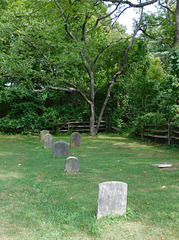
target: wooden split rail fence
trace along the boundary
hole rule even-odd
[[[60,123],[56,124],[57,127],[58,125],[59,132],[63,133],[72,131],[79,132],[90,132],[90,126],[89,121],[66,121],[68,122]],[[104,132],[108,130],[107,127],[106,121],[101,121],[100,127],[99,128],[99,132]]]
[[[175,144],[179,144],[179,126],[175,125],[171,125],[169,120],[168,124],[162,125],[150,125],[144,126],[143,130],[141,132],[141,137],[146,137],[150,138],[163,139],[167,141],[169,145],[174,143]]]

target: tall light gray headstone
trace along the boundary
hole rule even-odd
[[[50,134],[45,134],[44,137],[44,148],[52,148],[54,143],[54,139],[52,135]]]
[[[70,141],[70,147],[80,147],[81,145],[81,135],[77,132],[75,132],[71,134]]]
[[[78,172],[79,170],[79,161],[76,157],[72,156],[71,156],[67,158],[65,162],[65,164],[64,171],[69,172]]]
[[[112,181],[108,182],[104,182],[99,184],[98,195],[97,216],[98,220],[100,218],[111,214],[116,215],[122,215],[126,213],[127,201],[127,183],[116,181]]]
[[[47,130],[44,130],[40,131],[40,142],[43,142],[44,140],[44,136],[47,134],[49,134],[49,131]]]
[[[63,141],[58,141],[54,143],[53,148],[53,157],[57,156],[58,157],[64,157],[69,155],[69,144],[67,142]]]

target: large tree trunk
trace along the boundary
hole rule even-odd
[[[176,27],[175,32],[174,43],[174,47],[177,47],[179,44],[179,0],[177,0],[177,3],[175,13],[175,21]]]
[[[94,89],[94,76],[93,71],[90,70],[90,68],[88,68],[88,71],[90,79],[90,88],[91,86],[90,91],[91,97],[90,112],[90,136],[95,136],[97,133],[95,126],[95,107],[94,98],[95,94]]]
[[[98,132],[101,121],[103,116],[104,112],[105,109],[107,104],[110,97],[111,90],[115,82],[113,81],[112,81],[108,89],[105,100],[101,109],[101,110],[97,123],[96,132]]]
[[[97,133],[95,125],[95,109],[94,102],[93,102],[90,107],[90,136],[95,136]]]

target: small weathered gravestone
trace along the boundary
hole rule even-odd
[[[77,132],[75,132],[71,134],[70,141],[70,147],[80,147],[81,145],[81,135]]]
[[[69,144],[67,142],[63,141],[56,141],[58,142],[54,143],[53,148],[53,157],[57,156],[58,157],[64,157],[69,155]]]
[[[43,142],[44,140],[44,136],[47,134],[49,134],[49,131],[47,130],[44,130],[40,131],[40,142]]]
[[[122,215],[126,213],[127,201],[127,183],[116,181],[112,181],[108,182],[104,182],[99,184],[98,195],[97,217],[98,219],[100,218],[111,214],[116,215]]]
[[[54,143],[54,139],[52,135],[50,134],[45,134],[44,137],[44,141],[43,139],[44,143],[44,148],[52,148]]]
[[[64,171],[67,172],[78,172],[79,170],[79,161],[76,157],[70,156],[70,158],[69,156],[65,162],[65,164]]]

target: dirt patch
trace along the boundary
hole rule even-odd
[[[15,155],[13,153],[9,152],[0,152],[0,156],[10,156]]]
[[[84,173],[80,172],[66,172],[62,173],[62,175],[84,175]]]
[[[167,239],[168,239],[166,235],[169,233],[170,234],[172,233],[168,232],[166,234],[166,231],[165,230],[158,227],[156,227],[151,224],[152,225],[147,225],[141,221],[142,222],[138,221],[139,222],[119,222],[118,224],[112,225],[109,226],[104,229],[102,234],[101,239],[106,240],[110,239],[113,240],[126,240],[130,239],[141,240],[147,239],[145,240],[157,240],[162,239],[160,240]],[[171,240],[174,239],[176,238],[171,238]]]
[[[89,149],[96,149],[100,147],[98,147],[86,147]]]
[[[168,170],[166,171],[170,170],[171,172],[171,170],[176,171],[179,169],[175,167],[171,167],[169,168],[164,168],[159,170]]]
[[[6,173],[7,174],[0,173],[0,178],[3,178],[1,179],[6,178],[17,178],[15,179],[20,178],[21,178],[21,175],[15,172],[8,172],[8,174]]]
[[[120,146],[126,148],[135,148],[138,146],[135,144],[131,143],[117,142],[112,144],[114,145],[112,146]]]
[[[41,182],[45,182],[45,180],[44,179],[40,177],[36,177],[37,179],[37,181]]]

